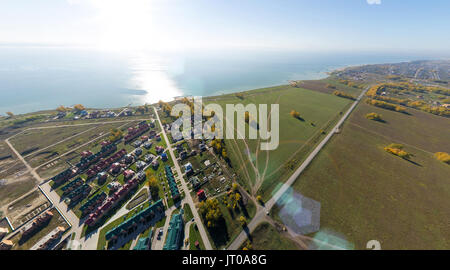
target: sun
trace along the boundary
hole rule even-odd
[[[118,50],[122,51],[141,50],[151,50],[163,47],[153,20],[154,4],[154,0],[90,0],[90,3],[96,11],[96,15],[93,19],[100,29],[100,33],[97,42],[97,47],[107,50]]]

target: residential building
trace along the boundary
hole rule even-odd
[[[10,250],[14,245],[14,243],[12,241],[8,240],[2,240],[0,243],[0,250]]]
[[[163,250],[179,250],[181,247],[183,242],[184,236],[184,228],[183,213],[183,209],[181,209],[180,213],[176,214],[173,215],[171,220],[170,221],[169,226],[168,233],[165,244],[163,248]]]
[[[113,246],[120,238],[124,238],[136,231],[137,227],[144,224],[148,223],[153,224],[157,222],[162,219],[165,215],[165,211],[164,206],[162,200],[158,200],[158,201],[137,213],[132,217],[124,221],[116,227],[112,229],[105,234],[105,238],[108,242],[108,246]]]
[[[48,225],[49,221],[52,219],[53,215],[54,214],[50,211],[46,211],[46,212],[42,214],[36,218],[30,223],[26,225],[22,228],[22,234],[21,239],[28,239],[44,227]]]

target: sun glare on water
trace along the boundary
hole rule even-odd
[[[144,104],[146,103],[150,104],[160,101],[158,100],[169,101],[175,97],[183,94],[179,89],[176,84],[169,76],[167,72],[168,68],[166,61],[160,57],[142,53],[133,57],[130,64],[132,72],[132,78],[130,84],[130,88],[140,90],[144,90],[148,93],[143,96],[138,97],[140,103]]]
[[[168,101],[182,94],[176,84],[170,77],[168,73],[168,61],[156,52],[162,50],[169,48],[171,43],[177,43],[167,39],[167,35],[157,27],[153,16],[158,9],[156,5],[159,0],[78,0],[81,1],[89,1],[89,3],[94,9],[96,14],[95,19],[96,23],[101,29],[101,33],[97,41],[97,47],[102,50],[121,53],[131,55],[129,63],[132,76],[128,88],[135,90],[145,90],[147,94],[135,97],[138,103],[153,103],[161,100]]]

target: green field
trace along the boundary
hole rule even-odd
[[[446,201],[450,195],[449,177],[450,173],[450,166],[436,160],[433,156],[435,151],[450,152],[450,142],[447,137],[450,132],[449,119],[410,109],[411,116],[374,107],[361,103],[353,113],[340,134],[334,136],[293,185],[294,190],[321,203],[321,231],[312,236],[320,238],[331,235],[337,241],[332,244],[340,242],[351,248],[365,249],[368,240],[379,240],[383,249],[450,249],[449,234],[450,206]],[[407,152],[413,155],[409,161],[385,152],[383,148],[392,143],[400,143],[404,145]],[[381,113],[386,123],[367,120],[364,115],[369,112]]]
[[[86,130],[88,128],[85,126],[74,126],[72,127],[60,127],[40,129],[28,130],[14,137],[10,141],[11,143],[17,151],[23,155],[25,155],[38,150],[45,147],[67,138],[75,135]],[[93,127],[94,125],[90,126]],[[36,139],[39,138],[39,140]]]
[[[205,250],[205,247],[202,239],[197,227],[195,223],[194,223],[190,225],[189,232],[189,249],[192,250],[196,250],[200,249],[201,250]],[[197,241],[199,242],[199,247],[198,249],[195,245],[196,240]]]
[[[90,125],[82,127],[84,133],[74,137],[72,139],[61,142],[57,140],[53,141],[54,145],[45,149],[41,151],[39,150],[30,155],[26,157],[27,163],[28,161],[33,168],[44,163],[58,156],[94,139],[100,136],[109,134],[110,130],[113,128],[117,128],[123,125],[127,125],[127,123],[120,122],[116,123],[97,125]],[[41,140],[42,135],[37,135],[39,140]],[[103,139],[107,139],[107,136],[103,137]],[[53,129],[54,131],[57,129]]]
[[[269,88],[254,90],[243,93],[243,99],[239,98],[234,95],[226,95],[208,99],[208,102],[215,102],[225,108],[225,104],[234,104],[241,103],[245,105],[250,103],[257,104],[280,104],[280,142],[278,148],[272,151],[263,151],[259,149],[260,140],[237,140],[226,139],[225,143],[233,168],[238,174],[243,186],[268,198],[274,189],[281,181],[285,181],[295,168],[299,166],[302,160],[324,136],[322,130],[326,131],[331,128],[333,123],[339,119],[340,115],[352,101],[322,92],[287,86],[278,86]],[[289,114],[292,109],[299,112],[302,119],[296,119]],[[288,162],[293,167],[289,168],[285,167]]]
[[[281,235],[281,232],[277,231],[272,225],[266,222],[262,222],[264,223],[259,224],[251,234],[252,239],[251,244],[253,250],[298,250],[299,248],[296,243],[286,237]],[[243,248],[246,244],[244,242]]]

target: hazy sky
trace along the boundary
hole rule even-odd
[[[106,49],[171,49],[175,50],[190,48],[270,48],[316,50],[402,50],[449,51],[450,45],[450,1],[444,0],[429,1],[421,0],[240,0],[38,0],[0,0],[0,43],[6,44],[17,43],[70,45],[83,45],[99,47]]]

